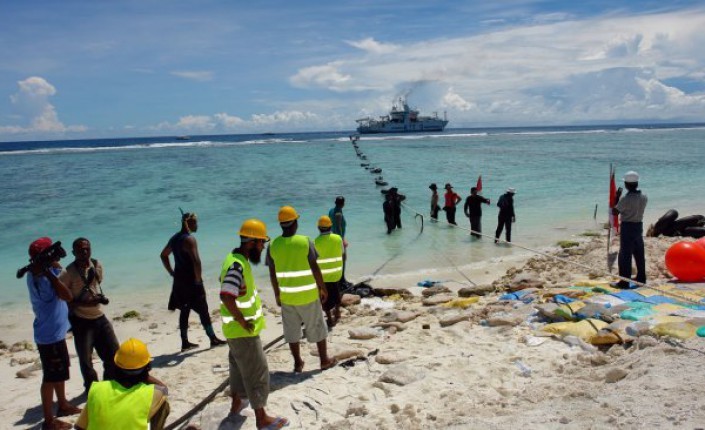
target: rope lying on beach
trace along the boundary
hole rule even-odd
[[[196,405],[176,420],[165,427],[164,430],[173,430],[188,420],[201,410],[217,396],[222,391],[229,385],[229,377],[228,377],[220,384],[207,396]],[[272,347],[285,338],[281,335],[265,345],[263,349],[265,353]]]
[[[632,283],[638,286],[659,292],[664,295],[674,297],[689,303],[698,305],[702,305],[702,303],[687,297],[660,288],[656,286],[643,283],[608,272],[600,269],[596,269],[580,262],[574,261],[554,255],[535,249],[512,242],[508,242],[490,235],[444,221],[439,220],[438,222],[442,222],[454,228],[467,231],[471,233],[485,237],[491,238],[502,243],[528,251],[558,261],[571,265],[580,267],[594,273]],[[418,214],[419,212],[406,204],[401,203],[410,210]]]

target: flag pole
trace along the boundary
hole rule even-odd
[[[611,243],[612,223],[612,207],[611,202],[612,198],[611,193],[611,185],[612,179],[614,172],[612,163],[610,163],[609,185],[608,186],[609,191],[608,206],[608,220],[607,251],[606,259],[607,267],[608,272],[611,273],[610,262],[610,247]]]

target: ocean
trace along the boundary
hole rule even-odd
[[[509,187],[516,187],[513,243],[542,250],[587,231],[600,231],[606,220],[610,163],[616,166],[618,180],[628,169],[640,172],[642,190],[650,197],[644,222],[653,223],[671,207],[686,215],[705,213],[703,205],[705,190],[705,126],[661,125],[651,126],[556,127],[496,129],[452,129],[429,135],[363,135],[358,145],[372,165],[382,168],[382,177],[407,197],[402,217],[403,228],[387,236],[382,211],[383,197],[373,175],[363,168],[347,136],[344,132],[251,135],[195,136],[186,141],[173,137],[0,143],[0,309],[27,305],[26,282],[15,278],[16,269],[28,263],[27,244],[43,235],[62,241],[69,255],[62,263],[71,262],[71,241],[80,236],[91,239],[94,255],[105,267],[104,291],[111,299],[135,300],[137,293],[163,291],[166,306],[171,280],[161,265],[159,253],[180,224],[179,208],[199,214],[198,244],[207,288],[215,295],[220,265],[225,255],[238,244],[237,230],[244,219],[255,217],[265,221],[271,238],[280,234],[276,213],[281,205],[293,205],[301,215],[299,233],[316,237],[316,220],[333,206],[336,195],[345,195],[348,249],[347,279],[414,272],[421,276],[431,268],[475,265],[528,252],[522,249],[495,245],[491,239],[472,240],[466,231],[429,221],[430,182],[438,183],[440,194],[445,183],[450,183],[464,199],[482,174],[484,195],[493,201],[483,209],[483,233],[492,233],[496,226],[496,200]],[[261,290],[270,291],[267,268],[262,265],[254,270]],[[470,226],[460,207],[456,216],[460,227]]]

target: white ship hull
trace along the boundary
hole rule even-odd
[[[448,123],[446,118],[441,119],[435,114],[432,116],[419,116],[419,111],[410,109],[404,98],[400,98],[398,104],[394,105],[388,116],[383,116],[378,119],[368,117],[356,120],[358,124],[357,131],[361,134],[394,133],[425,132],[434,132],[443,131]]]

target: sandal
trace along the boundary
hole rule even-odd
[[[73,428],[72,424],[62,421],[58,419],[54,419],[48,423],[45,420],[42,424],[41,429],[44,430],[69,430]]]

